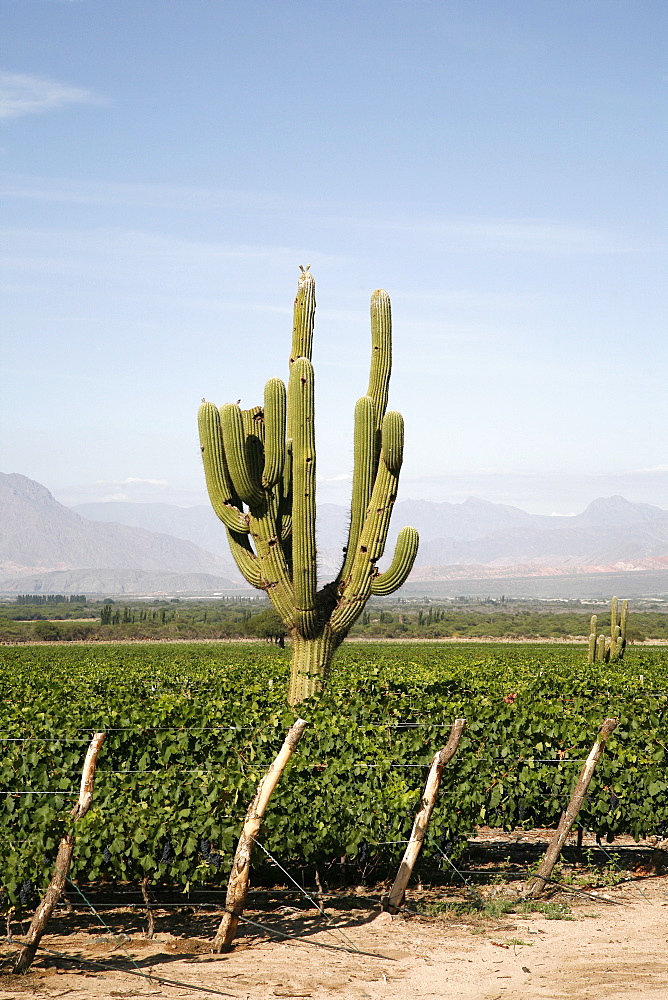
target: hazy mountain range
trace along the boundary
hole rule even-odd
[[[163,593],[223,591],[244,586],[228,553],[224,529],[208,506],[184,508],[166,504],[141,504],[125,502],[89,503],[70,509],[57,502],[45,487],[18,474],[0,474],[0,590],[12,592]],[[571,517],[532,515],[514,507],[471,498],[460,504],[406,500],[395,505],[390,544],[403,524],[412,524],[420,531],[421,546],[409,586],[429,582],[625,573],[651,571],[668,592],[668,511],[617,496],[593,501],[582,513]],[[346,536],[347,510],[327,503],[318,510],[318,546],[321,571],[330,576],[338,566]]]
[[[226,574],[230,565],[213,553],[205,551],[186,539],[119,523],[108,523],[87,519],[56,501],[45,487],[21,475],[0,473],[0,590],[22,593],[140,593],[217,590],[236,587]]]

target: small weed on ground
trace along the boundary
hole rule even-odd
[[[541,914],[545,919],[556,920],[574,920],[570,909],[566,904],[557,902],[541,902],[533,900],[525,900],[518,905],[516,912],[520,917],[527,918],[533,914]]]
[[[417,904],[416,911],[427,916],[450,917],[465,917],[498,920],[502,915],[513,914],[525,919],[534,914],[539,914],[546,919],[559,920],[570,920],[574,919],[568,906],[564,903],[530,900],[521,900],[498,897],[488,899],[476,894],[461,902],[451,900],[421,901]]]

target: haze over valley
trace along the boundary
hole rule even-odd
[[[534,596],[588,596],[608,593],[616,578],[623,593],[668,593],[668,512],[654,505],[628,502],[621,496],[596,499],[574,517],[529,514],[516,507],[470,497],[462,503],[404,500],[395,505],[385,564],[400,528],[407,523],[418,528],[421,538],[420,551],[405,590],[438,595],[499,590]],[[225,530],[209,507],[110,501],[68,507],[58,502],[46,487],[19,474],[0,474],[0,591],[5,593],[170,594],[209,594],[249,589],[230,558]],[[347,508],[323,503],[318,510],[318,551],[322,582],[335,575],[346,538]]]

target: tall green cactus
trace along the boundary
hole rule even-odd
[[[611,601],[610,620],[610,637],[607,643],[604,634],[598,635],[597,621],[597,615],[592,615],[590,623],[590,632],[588,650],[588,663],[601,662],[618,662],[623,659],[627,641],[628,608],[629,604],[628,599],[622,602],[621,615],[619,611],[617,597],[613,597]]]
[[[405,583],[418,550],[418,532],[409,526],[400,531],[393,560],[384,574],[376,566],[384,552],[403,456],[403,419],[398,412],[386,412],[391,368],[391,312],[389,295],[378,289],[371,298],[372,355],[368,393],[356,403],[354,427],[354,462],[350,527],[338,577],[318,589],[316,567],[316,477],[314,375],[311,359],[315,311],[315,282],[308,268],[301,268],[295,305],[288,386],[275,377],[265,385],[264,406],[242,411],[236,403],[219,408],[205,400],[200,408],[198,422],[206,482],[213,509],[227,530],[231,552],[241,573],[252,586],[265,590],[292,638],[292,668],[288,699],[293,705],[320,691],[334,655],[371,595],[388,595]]]

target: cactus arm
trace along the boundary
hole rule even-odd
[[[291,372],[295,361],[299,358],[311,359],[316,304],[315,297],[315,281],[307,266],[300,266],[297,294],[294,303],[292,341],[289,363]],[[295,522],[293,496],[293,464],[296,410],[290,401],[287,409],[286,430],[287,436],[282,489],[282,499],[279,507],[281,540],[290,574],[294,572],[293,561],[293,527]],[[315,527],[312,542],[315,549]],[[290,397],[290,382],[287,389]]]
[[[241,409],[244,432],[247,438],[254,437],[263,445],[265,436],[264,421],[264,411],[260,405],[247,409]]]
[[[616,662],[618,653],[617,646],[618,618],[618,601],[617,597],[612,597],[610,608],[610,631],[609,662]]]
[[[252,586],[259,589],[264,589],[260,568],[257,558],[251,546],[248,535],[234,531],[228,530],[227,535],[231,553],[238,568],[246,581]]]
[[[301,273],[298,280],[298,289],[294,304],[293,319],[293,328],[290,361],[290,366],[298,358],[302,357],[311,360],[316,302],[315,297],[315,283],[307,265],[306,269],[300,265]]]
[[[247,409],[241,409],[242,422],[245,438],[245,454],[247,467],[250,473],[250,477],[255,487],[261,489],[262,485],[262,475],[264,460],[264,446],[265,430],[263,409],[260,405]]]
[[[391,411],[385,415],[382,427],[381,447],[383,460],[387,468],[398,478],[403,459],[404,437],[404,423],[401,414],[395,411]]]
[[[281,534],[282,540],[287,540],[291,538],[292,530],[292,442],[289,438],[286,443],[285,459],[282,480],[282,494],[280,506],[281,520]]]
[[[284,383],[279,378],[272,378],[266,384],[264,394],[264,422],[265,434],[264,467],[262,475],[262,484],[265,489],[270,489],[276,486],[282,479],[285,465],[286,443],[286,391]]]
[[[393,559],[389,569],[372,579],[371,588],[371,594],[377,596],[387,596],[401,587],[408,577],[411,571],[418,551],[419,539],[417,530],[412,527],[403,527],[399,533]]]
[[[200,407],[198,414],[198,424],[201,449],[207,489],[214,512],[228,529],[242,533],[248,531],[247,518],[235,504],[235,493],[229,474],[224,450],[219,411],[214,404],[205,402]]]
[[[376,430],[380,432],[387,407],[392,359],[392,347],[391,343],[392,327],[390,298],[385,290],[379,289],[372,294],[370,307],[371,317],[372,350],[368,394],[374,401],[376,408]]]
[[[303,637],[309,637],[315,629],[316,616],[315,612],[317,584],[315,527],[316,519],[316,473],[313,366],[307,358],[298,358],[292,365],[289,383],[289,409],[292,415],[294,435],[292,439],[292,570],[296,609],[297,626]]]
[[[626,645],[629,607],[629,600],[623,600],[622,605],[620,621],[621,635],[622,642]]]
[[[267,509],[260,517],[251,517],[251,526],[250,535],[257,553],[257,563],[261,580],[260,587],[266,591],[275,609],[288,629],[294,628],[297,623],[295,611],[295,597],[284,552],[279,540],[275,520]]]
[[[281,545],[279,521],[280,491],[266,486],[262,489],[263,502],[250,510],[250,534],[257,557],[262,589],[266,590],[274,607],[288,629],[295,627],[294,595],[284,551]],[[264,451],[266,444],[266,420],[262,406],[241,411],[246,439],[246,456],[253,483],[260,487],[263,475]],[[278,479],[283,469],[278,470]]]
[[[352,570],[348,579],[343,584],[339,601],[330,621],[332,632],[336,634],[347,632],[361,612],[370,594],[372,581],[376,573],[376,563],[382,556],[392,508],[396,494],[396,478],[381,461],[367,515],[354,558]]]
[[[224,448],[230,475],[235,491],[244,503],[251,507],[260,506],[264,501],[264,493],[259,484],[253,477],[253,470],[248,460],[244,424],[244,415],[237,404],[225,404],[220,410]]]
[[[592,664],[596,662],[597,656],[598,619],[596,614],[593,614],[590,619],[590,631],[588,645],[588,664]]]
[[[342,583],[339,601],[331,617],[331,630],[335,634],[348,631],[362,610],[370,594],[373,578],[377,575],[376,564],[383,554],[393,506],[396,499],[402,456],[400,446],[403,439],[403,419],[399,413],[389,411],[383,420],[381,456],[371,499],[353,561],[352,570],[348,579]],[[386,455],[392,465],[386,463]]]
[[[289,439],[286,443],[285,461],[282,480],[282,494],[279,505],[279,517],[277,522],[280,527],[280,534],[281,544],[290,576],[292,579],[292,443]]]
[[[376,418],[374,399],[367,395],[358,400],[355,407],[354,430],[354,460],[350,524],[344,561],[339,577],[345,580],[351,569],[364,520],[371,497],[376,469]]]

